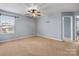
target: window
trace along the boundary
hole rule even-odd
[[[1,15],[0,18],[0,34],[3,34],[14,33],[14,29],[15,21],[15,17],[8,16],[4,15]]]

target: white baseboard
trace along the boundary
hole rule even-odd
[[[36,35],[44,38],[51,39],[60,41],[64,41],[63,40],[51,37],[44,35]]]
[[[34,36],[36,35],[31,35],[27,36],[17,37],[13,39],[11,39],[0,41],[0,42],[4,42],[16,40],[27,38],[29,38]]]
[[[27,36],[17,37],[13,39],[11,39],[0,41],[0,42],[4,42],[16,40],[27,38],[34,37],[32,36],[37,36],[45,38],[50,39],[61,41],[63,41],[63,40],[51,37],[44,35],[31,35]]]

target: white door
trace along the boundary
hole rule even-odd
[[[73,16],[63,16],[63,40],[68,41],[73,41]]]

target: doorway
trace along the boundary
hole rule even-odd
[[[62,16],[62,21],[63,25],[62,30],[63,28],[63,40],[65,41],[72,42],[73,40],[73,16]]]

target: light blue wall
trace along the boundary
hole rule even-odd
[[[15,20],[15,33],[13,34],[0,34],[0,41],[6,40],[10,40],[18,37],[26,36],[35,35],[35,20],[30,17],[23,16],[21,15],[17,15],[18,16]],[[5,13],[10,14],[12,13],[3,12],[1,13],[7,14]],[[13,14],[15,15],[17,14]]]
[[[26,36],[35,35],[35,34],[39,35],[46,36],[58,39],[59,40],[61,40],[62,36],[62,28],[61,30],[62,26],[61,28],[62,21],[61,16],[62,18],[61,13],[62,12],[54,12],[56,13],[51,13],[46,15],[40,16],[42,17],[36,18],[27,17],[20,15],[16,15],[19,17],[16,18],[15,25],[16,23],[15,28],[15,33],[13,34],[7,34],[3,35],[5,34],[1,35],[0,36],[0,41],[5,40],[12,39],[17,37]],[[3,12],[1,13],[5,13],[7,12]],[[8,14],[12,14],[10,13],[8,12]],[[13,14],[15,15],[14,12]],[[66,15],[65,13],[64,15]]]
[[[57,40],[61,40],[63,36],[62,32],[63,34],[62,29],[62,16],[73,16],[74,13],[72,12],[62,12],[64,13],[58,12],[51,13],[53,12],[49,13],[48,15],[45,15],[38,19],[37,24],[37,35],[39,36],[40,35],[49,37],[59,39]],[[68,32],[68,34],[69,34],[69,33]]]
[[[59,39],[57,40],[61,40],[61,13],[59,12],[54,12],[56,13],[51,13],[47,15],[45,15],[39,18],[37,22],[37,35],[39,36],[40,35],[49,37]]]
[[[62,16],[74,16],[74,12],[62,12]]]

